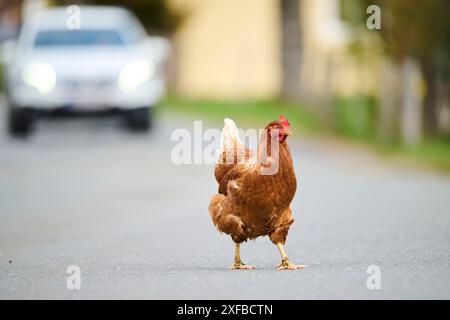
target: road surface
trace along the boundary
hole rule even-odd
[[[174,143],[169,139],[173,129],[183,127],[193,130],[192,119],[166,114],[159,117],[151,134],[138,135],[127,132],[115,119],[64,119],[39,121],[35,134],[27,141],[10,140],[4,133],[4,105],[0,104],[2,129],[0,139],[0,299],[86,298],[169,299],[269,299],[357,298],[370,299],[393,298],[450,298],[450,177],[435,173],[417,171],[387,164],[370,154],[340,145],[305,139],[290,139],[300,187],[293,204],[296,220],[290,231],[286,249],[293,261],[307,265],[306,270],[277,272],[274,267],[279,261],[278,251],[266,237],[243,244],[242,252],[243,260],[258,267],[255,271],[227,271],[233,257],[233,244],[227,236],[217,233],[210,220],[207,209],[209,199],[216,189],[212,167],[207,165],[174,165],[169,158]],[[81,286],[79,290],[67,288],[67,267],[77,265],[81,271]],[[367,289],[368,266],[379,270],[380,289]]]

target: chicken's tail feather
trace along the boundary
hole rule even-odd
[[[224,118],[224,126],[222,131],[221,142],[222,152],[229,150],[231,150],[237,146],[243,145],[242,144],[239,137],[238,133],[238,129],[234,121],[228,118]]]

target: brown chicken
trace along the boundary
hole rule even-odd
[[[235,258],[231,269],[254,269],[255,267],[242,263],[240,256],[240,244],[246,240],[268,235],[271,241],[278,246],[282,260],[278,266],[278,270],[287,269],[295,270],[303,268],[303,265],[296,265],[289,261],[284,246],[289,229],[294,221],[290,205],[295,194],[297,185],[290,151],[286,139],[289,134],[289,121],[281,114],[279,121],[271,121],[261,133],[260,142],[256,151],[249,149],[240,141],[235,123],[231,119],[226,119],[222,134],[222,148],[220,157],[215,169],[215,177],[219,184],[218,193],[212,197],[209,206],[209,211],[214,224],[219,231],[230,235],[235,244]]]

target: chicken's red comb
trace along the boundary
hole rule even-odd
[[[280,123],[284,126],[282,127],[289,128],[290,125],[289,122],[286,117],[282,114],[281,114],[279,118]]]

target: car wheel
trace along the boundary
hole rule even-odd
[[[151,108],[146,107],[144,108],[140,108],[126,111],[126,115],[129,128],[135,131],[147,131],[150,129],[152,120]]]
[[[11,106],[9,114],[8,125],[10,135],[16,137],[24,137],[28,136],[31,131],[34,117],[32,110],[26,109],[18,109]]]

